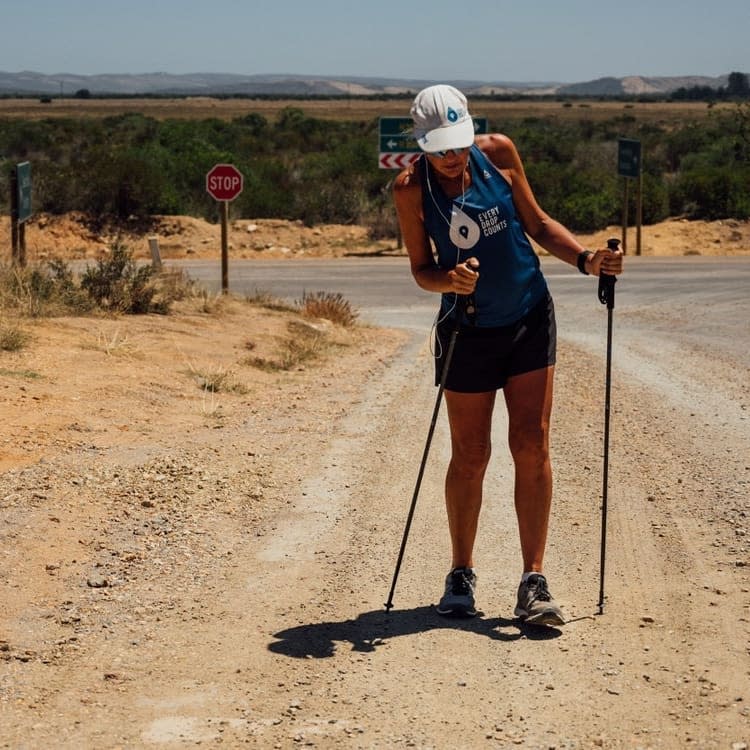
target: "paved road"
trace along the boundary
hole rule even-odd
[[[670,338],[680,337],[689,344],[727,352],[750,366],[750,302],[747,291],[750,278],[750,258],[631,258],[627,258],[627,269],[617,286],[615,320],[624,319],[633,330],[653,336]],[[230,263],[230,290],[243,294],[263,291],[288,300],[298,300],[307,292],[325,291],[340,292],[360,310],[364,320],[375,324],[428,331],[437,305],[435,296],[419,289],[411,279],[406,258],[348,259],[330,260],[236,261]],[[596,299],[596,280],[582,278],[576,271],[554,259],[546,258],[541,262],[555,299],[562,338],[593,334],[601,330],[607,314]],[[219,289],[219,263],[210,261],[179,262],[191,276],[212,289]]]
[[[750,436],[750,301],[747,292],[750,275],[750,258],[721,257],[645,258],[628,257],[624,274],[617,283],[614,317],[613,373],[660,393],[679,407],[703,410],[712,421],[719,420],[737,435]],[[236,261],[230,263],[230,291],[246,295],[261,291],[292,301],[301,299],[305,292],[328,291],[341,293],[358,308],[365,322],[411,330],[416,338],[428,336],[436,309],[436,296],[418,289],[411,278],[406,258],[349,258],[332,260]],[[550,257],[541,262],[556,304],[560,342],[586,350],[603,360],[606,350],[607,311],[596,298],[597,282]],[[208,288],[219,290],[219,261],[174,261]],[[593,383],[602,383],[602,371],[591,374]]]

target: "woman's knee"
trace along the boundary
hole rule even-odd
[[[491,454],[491,444],[489,440],[471,440],[467,441],[454,441],[452,447],[451,467],[453,472],[463,478],[472,479],[483,476],[489,462]]]
[[[539,464],[546,463],[549,459],[549,426],[543,424],[516,428],[509,431],[509,448],[515,463],[521,462]]]

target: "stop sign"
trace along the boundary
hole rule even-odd
[[[206,174],[206,190],[216,201],[232,201],[240,194],[243,188],[243,175],[234,165],[228,164],[217,164]]]

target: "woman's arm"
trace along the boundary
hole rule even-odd
[[[469,294],[474,291],[478,274],[467,265],[473,260],[474,266],[478,266],[476,259],[470,259],[449,270],[441,269],[435,262],[430,241],[424,226],[421,185],[414,165],[398,174],[394,184],[393,196],[402,236],[409,257],[412,275],[419,286],[429,292]]]
[[[479,136],[477,144],[490,160],[510,183],[515,206],[527,234],[546,250],[556,257],[576,267],[579,257],[586,249],[566,227],[548,215],[538,204],[526,177],[522,162],[517,150],[510,138],[500,134]],[[598,276],[601,271],[610,274],[619,274],[622,270],[622,251],[614,253],[607,249],[601,249],[591,253],[586,259],[584,268],[588,273]]]

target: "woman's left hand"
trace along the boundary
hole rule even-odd
[[[622,273],[623,269],[623,252],[621,248],[615,251],[607,249],[601,249],[594,252],[588,259],[588,264],[592,275],[598,276],[602,273],[609,275],[618,275]]]

